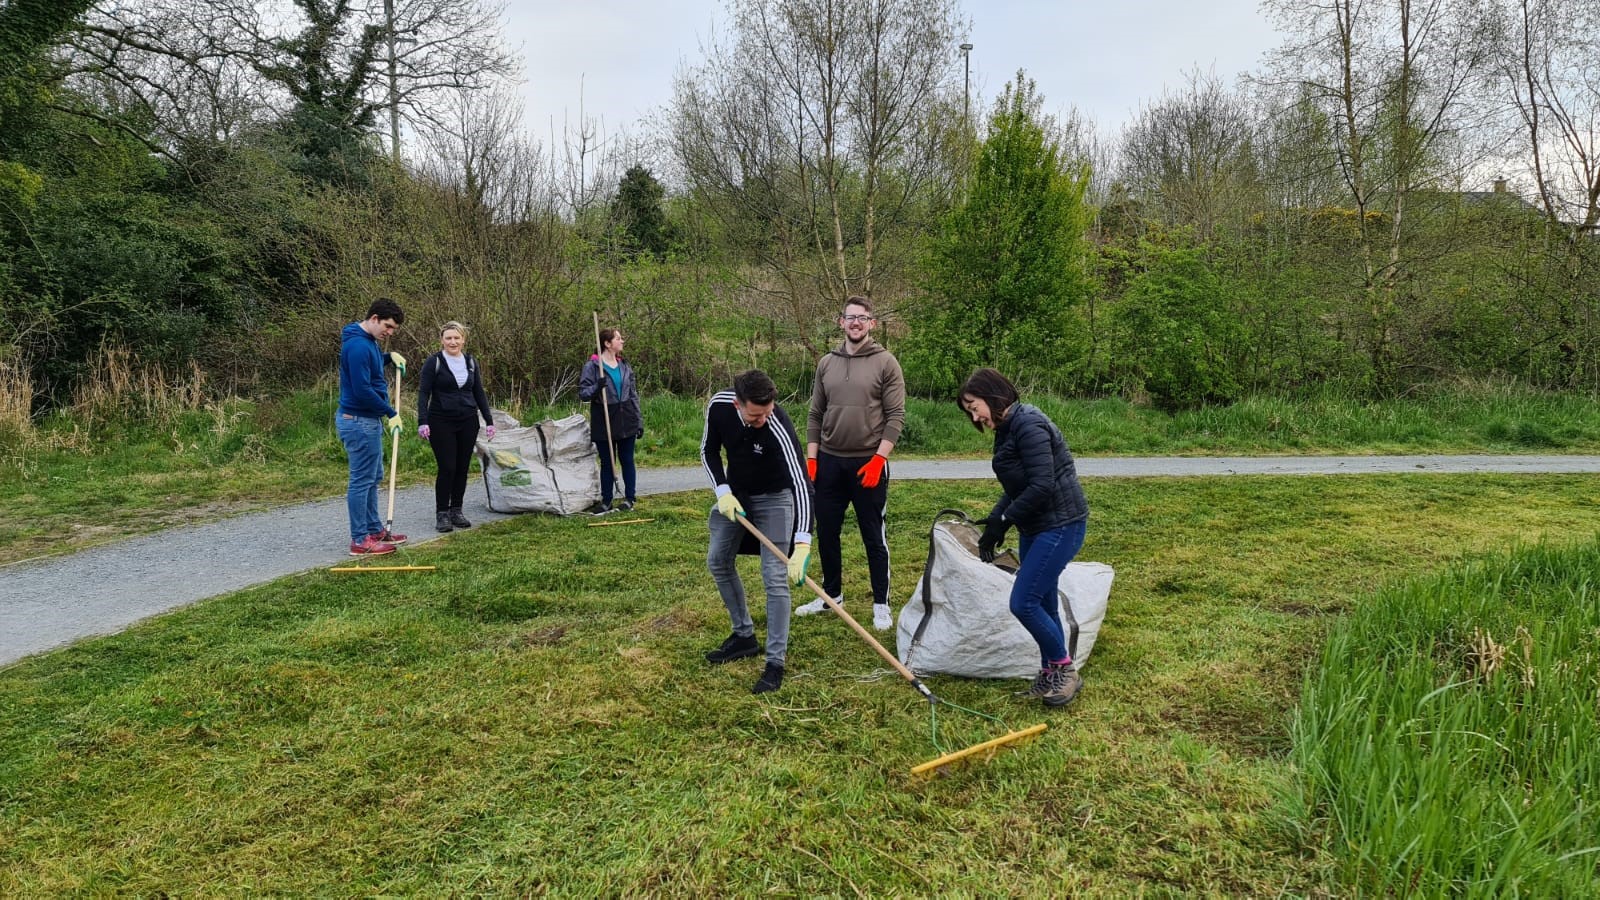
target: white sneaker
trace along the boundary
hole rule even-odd
[[[795,609],[793,613],[797,616],[807,616],[829,611],[826,603],[820,597]],[[833,598],[834,602],[842,606],[844,602],[842,596]]]
[[[876,630],[886,631],[894,627],[893,618],[889,604],[885,603],[873,603],[873,625]]]

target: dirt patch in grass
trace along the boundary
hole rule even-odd
[[[566,636],[569,629],[564,626],[553,626],[546,628],[538,629],[516,635],[511,642],[513,646],[532,647],[551,647],[559,645]]]

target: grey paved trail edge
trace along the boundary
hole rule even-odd
[[[0,666],[86,637],[117,632],[142,619],[209,598],[292,574],[348,561],[343,537],[348,529],[343,496],[332,499],[233,517],[209,524],[182,527],[89,549],[64,557],[0,567]],[[1078,471],[1085,477],[1176,477],[1246,475],[1323,475],[1401,473],[1600,473],[1600,456],[1362,456],[1358,457],[1224,457],[1078,458]],[[441,537],[433,531],[433,487],[427,483],[397,493],[395,526],[416,544]],[[891,462],[894,479],[992,479],[988,460],[915,461]],[[700,490],[710,491],[700,467],[640,470],[640,494],[648,495]],[[470,491],[467,513],[476,525],[507,518],[486,509],[481,492]]]

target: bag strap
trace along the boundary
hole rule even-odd
[[[936,550],[935,539],[936,529],[941,519],[947,516],[957,517],[963,524],[972,525],[969,517],[962,511],[948,508],[938,511],[929,530],[928,549],[921,584],[924,613],[914,629],[910,645],[904,662],[910,669],[912,657],[919,645],[933,614],[934,608],[931,594],[933,583],[932,573]]]

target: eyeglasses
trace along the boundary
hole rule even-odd
[[[840,316],[841,320],[847,323],[861,323],[871,321],[875,318],[870,315],[849,314]]]

